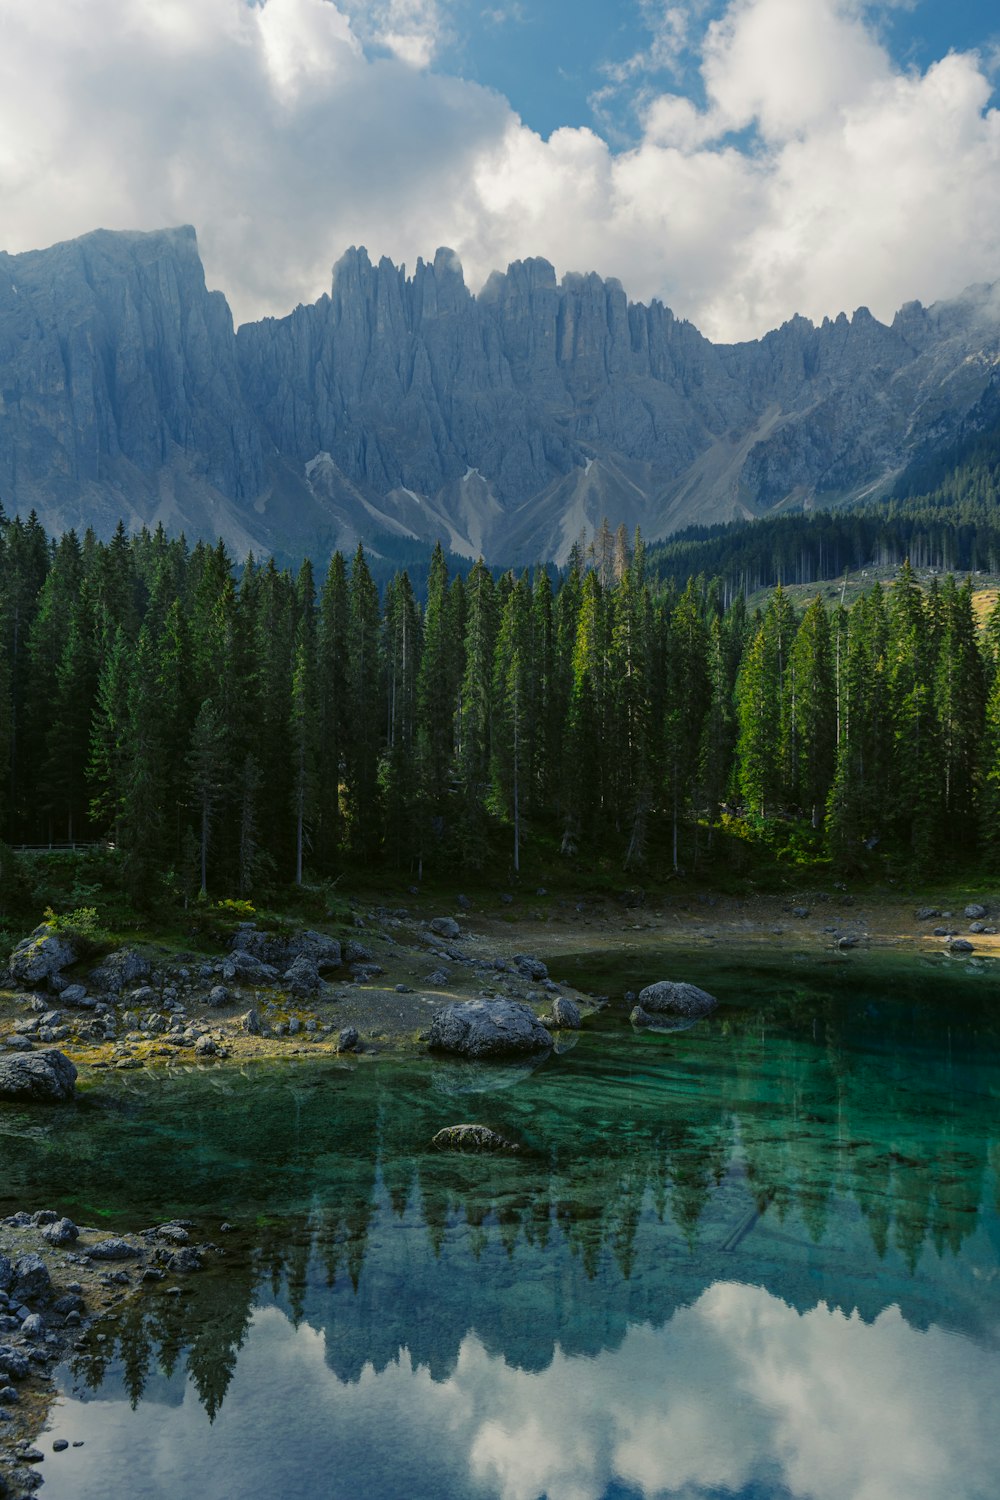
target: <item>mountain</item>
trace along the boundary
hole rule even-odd
[[[716,346],[658,302],[629,303],[619,282],[592,274],[557,276],[544,259],[517,261],[472,295],[450,250],[418,263],[413,274],[352,247],[334,266],[331,293],[287,316],[234,328],[224,296],[207,289],[193,229],[144,234],[100,231],[42,251],[0,256],[0,498],[8,512],[35,510],[49,529],[153,525],[226,540],[233,550],[322,557],[334,546],[442,539],[453,551],[505,563],[565,557],[583,528],[593,531],[604,517],[657,539],[685,527],[887,495],[903,474],[953,448],[988,392],[1000,355],[1000,287],[981,286],[930,308],[909,302],[886,327],[863,308],[817,326],[798,316],[758,341]]]

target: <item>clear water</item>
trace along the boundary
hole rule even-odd
[[[714,1018],[680,1034],[634,1035],[622,1012],[608,1011],[570,1049],[529,1073],[420,1059],[101,1075],[66,1115],[0,1111],[1,1206],[46,1205],[116,1229],[184,1215],[228,1250],[219,1269],[187,1279],[182,1297],[152,1292],[101,1324],[61,1377],[63,1395],[43,1440],[46,1500],[410,1497],[431,1500],[622,1500],[643,1497],[850,1500],[995,1500],[1000,1494],[1000,1121],[1000,978],[981,965],[856,961],[704,964],[696,972],[727,1002]],[[478,1119],[523,1142],[517,1157],[441,1155],[428,1142],[443,1124]],[[606,981],[608,959],[595,955],[577,965]],[[52,1454],[57,1436],[85,1445]]]

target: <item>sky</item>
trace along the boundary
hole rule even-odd
[[[1000,276],[1000,13],[985,0],[382,0],[0,0],[0,248],[18,253],[91,231],[195,225],[209,283],[225,291],[237,321],[285,312],[329,289],[332,264],[353,243],[409,267],[444,244],[457,251],[472,289],[514,259],[542,254],[563,273],[592,270],[620,279],[632,299],[658,298],[717,340],[753,338],[797,313],[819,319],[864,305],[884,320],[913,297],[927,303]]]

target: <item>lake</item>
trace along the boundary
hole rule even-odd
[[[987,964],[885,956],[708,958],[669,967],[715,991],[725,1003],[713,1017],[683,1032],[633,1033],[623,1008],[608,1007],[569,1047],[532,1071],[419,1058],[309,1061],[96,1074],[68,1112],[0,1111],[5,1169],[0,1208],[52,1207],[80,1221],[125,1230],[180,1216],[227,1251],[217,1267],[141,1295],[93,1328],[59,1378],[61,1395],[41,1440],[46,1500],[405,1497],[409,1500],[619,1500],[666,1495],[691,1500],[995,1500],[1000,1493],[1000,1123],[1000,978]],[[450,1155],[429,1146],[441,1126],[471,1120],[487,1123],[522,1146],[507,1156]],[[578,955],[563,966],[576,984],[592,973],[618,994],[632,979],[606,955]],[[53,1454],[56,1437],[84,1445]]]

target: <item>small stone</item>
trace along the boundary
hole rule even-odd
[[[66,1451],[69,1447],[69,1442],[65,1439],[57,1439],[53,1441],[52,1447],[53,1453]]]

